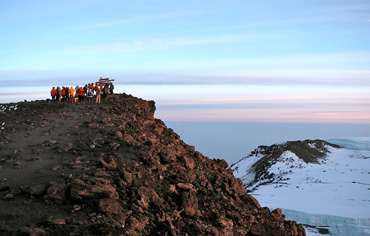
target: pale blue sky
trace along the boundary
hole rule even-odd
[[[323,0],[199,1],[100,1],[96,0],[52,1],[43,0],[35,1],[0,1],[0,103],[12,100],[23,100],[20,94],[15,95],[16,87],[29,88],[33,86],[61,86],[80,85],[96,81],[100,76],[114,78],[115,82],[122,91],[156,101],[160,118],[171,120],[257,121],[276,122],[337,122],[370,123],[370,0]],[[39,89],[35,93],[48,96],[48,89]]]

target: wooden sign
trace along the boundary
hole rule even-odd
[[[105,86],[105,84],[108,84],[112,82],[113,81],[115,80],[113,79],[110,80],[109,78],[104,78],[100,77],[99,82],[97,82],[95,83],[99,86]]]

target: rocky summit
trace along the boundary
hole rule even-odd
[[[279,208],[273,211],[261,206],[253,197],[247,194],[241,180],[234,177],[225,160],[211,160],[183,142],[177,134],[160,120],[154,118],[155,103],[124,94],[115,94],[107,96],[101,104],[90,104],[61,103],[46,101],[23,102],[15,104],[3,104],[0,114],[0,235],[223,235],[305,235],[303,227],[292,221],[286,221]]]

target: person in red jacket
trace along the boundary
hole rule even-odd
[[[62,99],[62,101],[65,101],[66,99],[66,91],[65,87],[62,87],[61,93]]]
[[[98,86],[96,82],[95,85],[94,90],[97,95],[97,91],[99,90],[99,88]]]
[[[95,87],[94,88],[94,83],[90,83],[92,84],[89,84],[90,88],[90,93],[91,91],[92,95],[94,95]]]
[[[85,92],[83,87],[80,87],[79,90],[79,100],[82,104],[84,102]]]
[[[54,86],[50,93],[52,98],[52,101],[55,101],[56,99],[57,91]]]

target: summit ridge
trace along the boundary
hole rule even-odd
[[[246,192],[242,181],[234,177],[225,160],[211,160],[182,141],[180,137],[161,120],[154,118],[155,102],[143,100],[127,94],[115,94],[107,96],[101,104],[68,104],[44,101],[26,102],[16,103],[16,109],[5,109],[0,115],[1,132],[0,137],[0,234],[5,235],[306,235],[303,227],[293,221],[287,221],[279,209],[271,211],[266,207],[261,207],[257,200]]]

